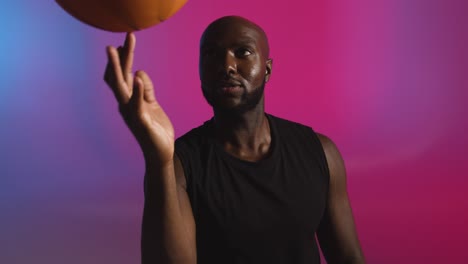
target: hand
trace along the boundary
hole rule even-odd
[[[155,98],[153,85],[151,80],[147,74],[143,71],[137,71],[133,76],[132,69],[136,39],[134,33],[128,33],[124,45],[117,48],[110,46],[107,47],[108,62],[104,75],[104,79],[113,92],[118,102],[121,115],[138,142],[147,160],[149,159],[153,162],[157,162],[161,165],[165,165],[172,161],[174,152],[174,130],[171,122]]]

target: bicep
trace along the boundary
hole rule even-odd
[[[323,217],[317,232],[317,236],[324,255],[329,263],[349,263],[362,263],[363,259],[356,231],[352,212],[347,191],[346,176],[346,172],[343,159],[336,146],[330,139],[322,135],[318,135],[324,149],[330,174],[329,188],[327,206]]]

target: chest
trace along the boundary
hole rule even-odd
[[[220,240],[228,240],[224,243],[239,243],[231,241],[255,241],[259,243],[272,242],[276,237],[285,240],[302,238],[307,239],[313,238],[324,211],[326,201],[327,185],[319,164],[312,156],[302,155],[298,156],[292,155],[286,151],[281,151],[272,161],[254,165],[250,164],[234,163],[214,152],[208,153],[205,161],[191,187],[191,201],[197,227],[197,233],[214,237],[218,236]]]

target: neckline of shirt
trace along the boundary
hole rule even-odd
[[[238,164],[247,166],[251,167],[255,167],[266,164],[272,161],[277,154],[279,146],[278,141],[278,133],[276,125],[273,117],[269,114],[265,113],[270,127],[271,141],[268,153],[264,158],[258,161],[249,161],[241,159],[232,155],[224,150],[223,146],[215,139],[214,134],[214,125],[213,127],[214,118],[211,118],[208,122],[207,120],[208,125],[207,127],[209,130],[210,139],[214,146],[217,153],[230,160]]]

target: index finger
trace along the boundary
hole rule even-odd
[[[120,104],[126,104],[130,97],[130,92],[126,82],[125,81],[121,68],[120,61],[117,50],[113,46],[108,46],[107,49],[108,58],[110,66],[109,69],[111,71],[107,72],[111,75],[112,85],[110,85],[117,99]]]

